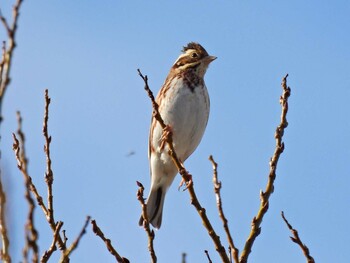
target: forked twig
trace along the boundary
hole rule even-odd
[[[86,229],[90,221],[91,217],[89,216],[87,216],[86,220],[83,227],[81,231],[77,237],[74,241],[62,254],[62,256],[59,262],[61,263],[68,262],[69,262],[69,257],[72,252],[76,249],[81,239],[86,232]]]
[[[238,263],[239,261],[239,252],[237,248],[235,246],[229,229],[228,222],[227,218],[226,218],[223,210],[221,194],[220,192],[222,185],[221,181],[218,180],[218,174],[217,169],[218,165],[214,160],[212,156],[210,154],[209,159],[212,164],[213,168],[213,178],[214,190],[216,197],[217,206],[219,214],[219,216],[223,223],[223,227],[225,231],[232,255],[234,262]]]
[[[282,210],[281,215],[282,217],[287,226],[293,235],[294,236],[289,238],[295,243],[298,244],[301,249],[307,260],[307,263],[315,263],[315,262],[314,258],[310,255],[308,247],[302,242],[300,238],[297,230],[292,227],[292,226],[287,220],[284,215],[284,213]]]
[[[143,222],[142,224],[146,233],[147,233],[148,239],[148,249],[150,253],[151,259],[153,263],[157,262],[157,259],[154,248],[154,242],[155,234],[153,229],[151,230],[148,218],[147,211],[147,206],[144,200],[143,191],[144,193],[144,187],[141,183],[137,181],[138,189],[137,194],[137,198],[141,205],[142,209],[142,214]]]
[[[215,246],[215,248],[219,254],[223,262],[229,263],[229,259],[225,249],[222,245],[219,237],[216,233],[211,224],[206,214],[206,210],[201,206],[195,193],[193,183],[190,183],[190,177],[188,173],[183,165],[178,158],[176,153],[174,149],[172,137],[171,132],[167,138],[167,142],[169,149],[169,154],[183,179],[187,182],[187,189],[190,195],[191,203],[196,209],[198,213],[202,220],[202,222],[213,242]],[[147,74],[145,77],[138,68],[138,74],[143,80],[145,85],[145,89],[152,102],[153,112],[153,116],[161,126],[163,130],[166,126],[159,112],[157,103],[152,92],[149,88]]]
[[[98,236],[104,241],[109,252],[114,256],[118,263],[129,263],[129,261],[128,259],[121,256],[119,254],[112,245],[111,242],[111,240],[105,237],[104,233],[102,231],[98,226],[95,220],[91,220],[92,228],[94,233]]]
[[[274,183],[276,176],[276,172],[278,161],[280,156],[284,150],[284,144],[282,140],[284,133],[285,128],[289,125],[286,118],[288,110],[288,99],[291,93],[291,89],[287,85],[287,80],[288,74],[283,78],[281,86],[283,90],[283,94],[280,98],[280,102],[282,109],[280,123],[276,129],[275,135],[276,143],[275,150],[269,164],[270,168],[267,185],[266,186],[265,192],[261,191],[260,194],[260,207],[257,215],[253,218],[251,226],[251,230],[240,257],[240,263],[246,263],[247,261],[256,237],[260,234],[261,230],[260,226],[262,222],[263,218],[266,213],[268,209],[269,203],[269,199],[274,190]]]
[[[57,250],[56,244],[58,241],[59,234],[62,226],[63,226],[63,222],[61,221],[59,221],[56,226],[56,228],[53,234],[53,240],[48,250],[44,252],[43,256],[41,258],[41,263],[46,263],[49,259],[53,253],[53,252]]]

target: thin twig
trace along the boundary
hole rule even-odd
[[[53,174],[51,166],[52,161],[51,160],[50,152],[51,136],[48,135],[48,127],[49,109],[49,105],[51,101],[50,97],[48,95],[48,91],[46,88],[45,93],[45,108],[43,126],[43,133],[45,140],[44,150],[46,157],[46,166],[45,179],[47,186],[48,194],[47,192],[48,208],[48,214],[49,218],[48,219],[51,223],[55,222],[54,218],[53,199],[53,193],[52,188],[54,177],[53,179]]]
[[[90,221],[91,217],[89,216],[87,216],[85,223],[81,231],[78,236],[74,241],[63,253],[61,258],[59,262],[61,263],[68,262],[69,262],[69,257],[72,252],[77,248],[81,239],[86,232],[86,229]]]
[[[282,210],[281,215],[282,217],[287,226],[293,235],[294,236],[289,238],[295,243],[299,245],[301,249],[307,260],[307,263],[315,263],[315,262],[314,258],[310,255],[308,247],[302,242],[300,238],[297,230],[292,227],[292,226],[287,220],[284,215],[284,213]]]
[[[13,8],[13,20],[11,26],[9,24],[6,19],[2,14],[0,9],[0,19],[7,32],[8,38],[8,48],[3,48],[3,55],[2,60],[0,64],[0,74],[1,72],[0,81],[0,124],[1,126],[2,116],[1,112],[2,102],[3,98],[11,79],[10,78],[10,72],[13,55],[13,52],[16,46],[15,38],[17,30],[17,24],[19,15],[19,11],[23,0],[17,0],[17,1]]]
[[[105,237],[104,233],[102,231],[98,226],[95,220],[91,220],[92,228],[94,233],[102,239],[106,245],[107,248],[110,253],[110,254],[114,256],[118,263],[129,263],[129,261],[128,259],[121,256],[119,254],[112,245],[111,242],[111,240]]]
[[[219,237],[216,233],[211,224],[206,214],[206,210],[201,206],[194,190],[194,186],[193,181],[191,184],[191,177],[183,165],[178,158],[173,145],[172,135],[171,132],[167,138],[167,142],[169,149],[169,154],[183,179],[187,182],[187,189],[190,195],[191,203],[196,209],[198,213],[202,220],[202,222],[213,242],[215,246],[215,248],[219,254],[223,262],[229,263],[229,259],[225,249],[222,245]],[[148,78],[142,74],[138,68],[138,74],[143,80],[145,85],[145,89],[152,102],[153,112],[153,116],[158,122],[161,126],[163,130],[166,126],[159,112],[158,108],[159,106],[155,100],[154,96],[148,85]]]
[[[223,210],[221,194],[220,190],[221,190],[222,185],[221,181],[218,180],[218,174],[217,169],[218,165],[214,160],[212,156],[210,154],[209,159],[212,164],[213,168],[213,175],[214,193],[215,191],[217,205],[219,216],[223,223],[223,227],[225,231],[232,255],[234,262],[238,263],[239,261],[239,252],[237,248],[235,246],[229,229],[228,222],[227,218],[226,218]]]
[[[2,247],[0,253],[0,259],[6,263],[11,263],[11,258],[9,252],[9,244],[10,244],[8,236],[8,232],[6,222],[6,195],[3,188],[1,174],[0,175],[0,230],[2,242]]]
[[[33,184],[32,179],[25,168],[25,164],[24,164],[22,159],[20,155],[21,149],[21,147],[16,135],[13,132],[13,141],[14,139],[13,146],[13,150],[15,153],[15,157],[17,161],[17,166],[18,168],[22,173],[25,178],[28,178],[28,182],[30,185],[30,189],[31,191],[34,195],[37,201],[37,203],[42,209],[45,215],[46,217],[48,213],[48,212],[46,207],[43,201],[43,199],[42,197],[37,190],[35,185]]]
[[[63,226],[63,222],[61,221],[60,221],[56,224],[56,228],[53,234],[53,240],[51,245],[48,250],[44,252],[43,256],[41,258],[41,263],[46,263],[49,259],[53,253],[53,252],[57,250],[56,244],[58,240],[61,227]]]
[[[140,203],[142,208],[143,226],[147,234],[148,238],[148,249],[150,253],[151,259],[153,263],[157,262],[157,259],[154,248],[154,242],[155,234],[153,229],[151,230],[148,218],[147,211],[147,206],[144,200],[143,191],[144,193],[144,189],[143,184],[137,181],[138,188],[137,195],[137,199],[138,199]]]
[[[205,253],[207,257],[208,261],[208,263],[212,263],[212,261],[210,257],[209,252],[206,250],[204,250]]]
[[[29,262],[28,257],[31,249],[33,251],[32,258],[31,262],[35,263],[39,261],[39,249],[37,243],[38,237],[38,233],[35,227],[34,220],[35,201],[32,197],[30,189],[31,187],[31,180],[28,175],[28,160],[26,156],[25,149],[25,136],[22,130],[22,118],[20,113],[18,110],[17,115],[17,119],[18,127],[17,132],[20,142],[22,146],[19,152],[19,157],[21,161],[22,169],[24,170],[23,174],[25,183],[25,197],[27,201],[29,208],[28,212],[27,221],[25,225],[25,232],[26,240],[25,245],[23,249],[23,263]]]
[[[288,74],[283,78],[281,86],[283,90],[283,94],[280,98],[280,102],[282,109],[280,123],[276,129],[275,135],[276,143],[275,150],[269,164],[270,168],[267,185],[266,186],[265,192],[261,191],[260,194],[260,207],[257,215],[253,218],[251,226],[251,230],[249,235],[247,239],[240,257],[240,263],[246,263],[251,252],[252,247],[256,238],[261,232],[261,224],[264,216],[268,210],[269,204],[269,199],[274,190],[274,183],[276,176],[276,172],[278,161],[280,156],[284,150],[284,144],[282,140],[284,133],[284,131],[288,124],[286,117],[288,110],[288,99],[291,93],[291,89],[287,85],[287,80]]]

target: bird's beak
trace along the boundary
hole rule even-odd
[[[209,64],[216,59],[218,58],[215,56],[208,56],[203,59],[205,63]]]

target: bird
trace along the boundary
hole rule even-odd
[[[156,98],[159,112],[166,126],[164,130],[156,119],[152,117],[149,135],[149,148],[148,155],[150,167],[151,182],[150,191],[146,202],[147,206],[147,215],[149,223],[156,229],[161,228],[164,202],[166,193],[173,181],[178,171],[171,157],[168,153],[168,147],[165,142],[168,134],[171,132],[172,136],[174,149],[180,161],[183,162],[193,153],[199,144],[202,138],[208,122],[210,107],[210,101],[208,92],[204,80],[204,76],[210,63],[218,57],[209,55],[205,49],[197,42],[191,42],[184,46],[180,55],[172,66],[169,73]],[[139,222],[140,227],[144,220],[142,215]]]

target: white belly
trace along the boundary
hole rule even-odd
[[[159,108],[161,115],[166,125],[168,125],[172,128],[174,147],[176,152],[181,161],[185,161],[193,152],[197,147],[201,140],[205,130],[208,120],[210,107],[208,93],[205,85],[194,88],[193,91],[189,88],[185,86],[179,80],[177,83],[172,86],[172,96],[165,96]],[[154,145],[158,145],[163,131],[158,123],[153,138]],[[167,149],[164,150],[167,156]],[[161,150],[158,147],[157,151]]]

